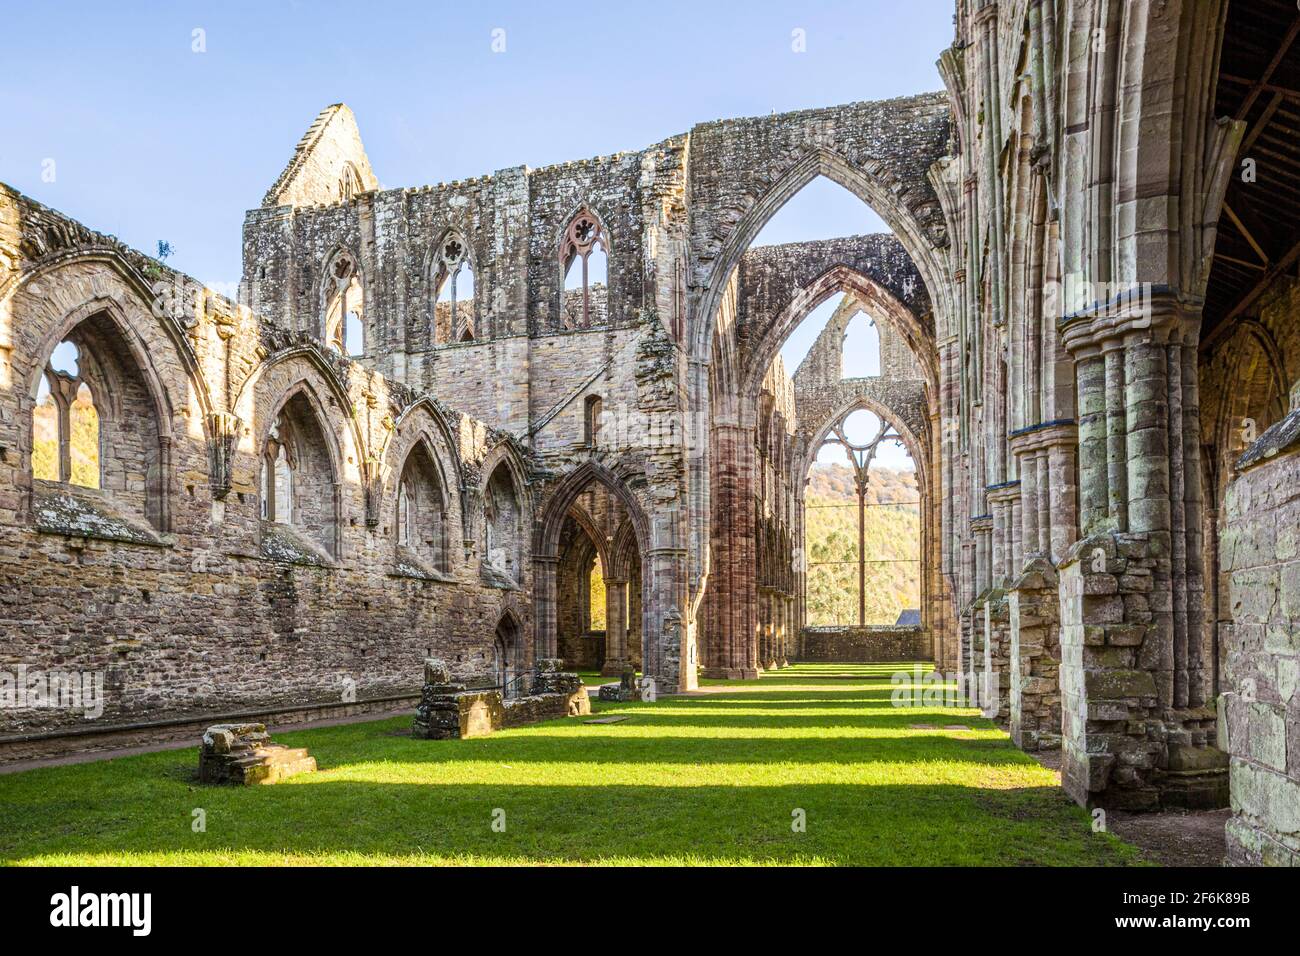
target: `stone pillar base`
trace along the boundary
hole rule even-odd
[[[753,680],[759,677],[761,670],[756,669],[716,667],[702,669],[701,677],[708,679],[733,680]]]
[[[240,785],[273,784],[301,773],[314,772],[317,768],[315,759],[305,748],[290,748],[272,742],[263,723],[213,725],[203,734],[199,757],[199,781],[206,784],[233,784]]]
[[[1059,568],[1063,788],[1083,806],[1145,811],[1166,808],[1213,808],[1227,805],[1227,757],[1217,746],[1213,706],[1168,707],[1165,677],[1157,668],[1163,635],[1152,609],[1153,578],[1160,566],[1161,553],[1140,536],[1099,532],[1075,543]]]
[[[1041,556],[1031,560],[1009,594],[1010,622],[1010,732],[1015,744],[1027,751],[1057,750],[1061,747],[1061,712],[1059,675],[1060,653],[1058,620],[1059,614],[1058,579],[1052,563]]]

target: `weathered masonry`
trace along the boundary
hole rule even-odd
[[[91,729],[164,733],[168,722],[366,707],[415,696],[424,657],[445,658],[457,683],[510,690],[539,659],[616,674],[638,667],[664,691],[692,688],[699,677],[745,677],[858,642],[864,655],[905,648],[998,693],[999,714],[1024,748],[1062,748],[1065,788],[1083,804],[1143,809],[1233,803],[1229,857],[1236,862],[1300,862],[1300,560],[1296,533],[1300,444],[1300,14],[1289,0],[958,0],[954,44],[938,56],[945,92],[701,125],[640,151],[417,188],[381,189],[350,109],[332,105],[318,116],[244,229],[241,290],[235,302],[7,188],[0,195],[0,660],[11,698],[0,711],[0,754],[93,746]],[[821,444],[858,408],[887,421],[916,463],[920,501],[921,622],[915,630],[828,634],[804,629],[804,480]],[[874,207],[893,233],[752,249],[756,235],[789,198],[820,175]],[[846,380],[838,373],[845,326],[860,311],[880,328],[880,374]],[[779,348],[818,304],[842,293],[842,304],[798,370],[782,365]],[[104,680],[99,720],[57,703],[63,676]]]

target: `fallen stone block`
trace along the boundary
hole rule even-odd
[[[317,769],[316,761],[305,748],[292,748],[272,742],[264,724],[236,724],[214,725],[204,733],[199,750],[199,781],[206,784],[232,784],[237,785],[272,784],[302,773],[313,772]]]

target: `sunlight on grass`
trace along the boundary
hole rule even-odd
[[[625,722],[595,725],[571,718],[466,741],[424,741],[405,737],[406,717],[277,735],[278,741],[311,748],[322,769],[271,788],[209,788],[195,784],[193,749],[0,776],[0,859],[9,864],[332,865],[492,864],[855,864],[882,865],[1004,864],[1125,864],[1137,861],[1133,850],[1107,834],[1092,834],[1087,815],[1061,794],[1056,775],[1014,748],[1004,733],[972,710],[892,707],[890,675],[904,665],[799,665],[754,681],[706,686],[699,693],[647,703],[592,703],[595,712],[626,714]],[[193,809],[206,811],[207,832],[191,832]],[[807,813],[806,833],[790,828],[796,809]],[[491,830],[493,810],[505,811],[506,832]]]

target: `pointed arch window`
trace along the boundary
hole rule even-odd
[[[434,267],[434,344],[474,341],[475,300],[475,275],[469,255],[469,247],[463,236],[455,231],[450,231],[439,245]]]
[[[523,554],[522,531],[522,508],[513,478],[507,465],[502,461],[493,471],[484,490],[484,563],[513,582],[519,583]]]
[[[411,502],[413,496],[408,483],[403,479],[398,492],[398,514],[397,518],[398,544],[408,547],[413,539],[412,527],[414,512]]]
[[[364,291],[359,268],[352,255],[344,253],[337,256],[331,264],[326,279],[328,296],[325,319],[325,341],[327,346],[342,355],[351,357],[364,355],[365,350]]]
[[[414,446],[406,459],[397,491],[396,538],[402,558],[428,571],[445,572],[449,571],[449,555],[447,502],[442,475],[430,446],[422,441]]]
[[[304,391],[299,390],[283,404],[262,445],[259,486],[261,519],[271,525],[292,527],[292,533],[276,535],[277,539],[292,539],[295,549],[305,540],[324,555],[332,558],[338,554],[339,538],[338,487],[335,480],[335,468],[321,414]]]
[[[564,275],[562,311],[565,325],[571,328],[587,328],[603,322],[607,315],[608,250],[604,229],[598,217],[584,209],[571,220],[561,241],[560,258]]]
[[[37,400],[33,413],[33,442],[32,465],[34,478],[94,488],[101,488],[100,417],[91,387],[83,377],[80,365],[81,351],[71,340],[65,340],[53,350],[38,384]]]
[[[105,494],[82,498],[83,504],[93,501],[111,523],[140,516],[157,530],[167,530],[169,521],[168,488],[169,463],[165,419],[160,413],[161,399],[142,355],[134,350],[122,324],[109,311],[100,311],[78,321],[50,351],[31,384],[30,463],[32,480],[96,490]],[[39,496],[53,489],[36,487],[32,490]]]
[[[293,477],[294,465],[291,448],[291,429],[282,415],[273,426],[265,444],[263,457],[261,515],[264,520],[287,524],[293,522]]]
[[[860,310],[850,320],[845,328],[841,344],[841,378],[846,379],[866,377],[877,377],[882,374],[881,337],[876,320]]]
[[[339,200],[344,202],[349,201],[364,190],[360,175],[353,163],[346,162],[340,176],[337,192]]]
[[[822,520],[816,533],[805,525],[805,542],[810,616],[819,624],[846,624],[855,616],[858,626],[874,622],[868,619],[887,611],[892,622],[900,610],[919,606],[919,541],[899,533],[908,526],[919,527],[903,517],[904,510],[916,515],[922,501],[898,497],[899,483],[884,472],[914,471],[914,463],[899,431],[890,421],[865,408],[859,406],[843,412],[826,428],[816,461],[842,467],[847,464],[852,493],[846,495],[842,485],[828,498],[808,507],[831,509],[824,512],[831,520]],[[856,535],[845,518],[856,509]],[[857,595],[856,610],[849,605],[855,582]],[[873,489],[873,477],[888,483]],[[849,580],[855,564],[857,582]],[[869,522],[867,510],[872,508],[873,516]]]

